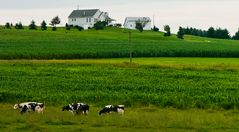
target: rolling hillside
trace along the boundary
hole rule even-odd
[[[109,28],[99,31],[93,29],[79,32],[79,31],[75,29],[68,31],[62,28],[57,31],[33,31],[26,29],[22,30],[10,29],[12,30],[0,28],[0,59],[69,59],[92,58],[119,58],[128,57],[129,52],[128,35],[126,30],[115,28]],[[164,37],[162,32],[146,31],[142,33],[136,31],[132,31],[132,48],[134,57],[239,57],[239,41],[227,40],[222,40],[206,38],[202,38],[193,36],[185,36],[185,40],[180,40],[175,37],[177,36],[168,37]]]

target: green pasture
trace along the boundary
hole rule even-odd
[[[0,128],[1,132],[8,131],[6,132],[13,131],[54,131],[74,131],[101,132],[110,131],[123,132],[121,131],[128,132],[134,131],[141,132],[160,132],[164,131],[169,132],[186,132],[197,131],[210,132],[208,131],[222,132],[229,131],[227,132],[235,131],[239,131],[238,123],[239,119],[238,114],[239,114],[238,110],[221,111],[209,110],[201,110],[191,109],[187,110],[167,109],[161,109],[151,106],[137,108],[139,107],[126,108],[124,115],[120,115],[113,113],[108,115],[98,116],[98,111],[102,108],[100,107],[90,106],[90,111],[88,116],[78,115],[80,116],[74,116],[69,112],[65,112],[61,111],[61,106],[47,106],[43,115],[35,113],[28,113],[21,115],[18,110],[12,110],[12,104],[0,104]]]
[[[82,31],[81,32],[75,29],[68,31],[63,28],[60,28],[56,31],[42,31],[40,30],[34,31],[26,29],[22,30],[0,28],[0,59],[71,59],[94,58],[121,58],[129,56],[128,31],[129,30],[117,28],[107,28],[104,30],[95,31],[94,29]],[[214,39],[191,36],[185,36],[184,40],[177,39],[175,35],[168,37],[164,37],[162,32],[145,31],[142,33],[136,31],[132,31],[132,42],[131,47],[134,57],[239,57],[239,41]]]

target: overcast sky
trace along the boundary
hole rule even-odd
[[[198,28],[207,29],[211,26],[216,27],[228,28],[232,35],[238,30],[239,24],[239,0],[0,0],[0,24],[2,25],[8,22],[15,23],[21,21],[25,25],[29,25],[31,20],[35,20],[37,22],[38,26],[42,20],[50,21],[54,16],[59,15],[62,21],[61,25],[65,25],[68,16],[72,10],[77,9],[77,5],[79,4],[80,9],[99,9],[108,12],[112,18],[116,19],[118,23],[123,23],[126,16],[146,16],[151,17],[155,16],[155,23],[162,31],[163,25],[169,24],[174,32],[177,31],[179,26],[190,26]]]

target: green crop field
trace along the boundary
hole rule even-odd
[[[0,61],[0,101],[12,103],[29,100],[44,101],[49,104],[56,103],[61,104],[80,101],[100,106],[111,103],[118,104],[124,104],[127,106],[142,106],[155,105],[163,108],[172,107],[181,109],[188,108],[219,108],[230,109],[239,108],[239,81],[238,83],[239,75],[239,59],[229,59],[223,58],[219,59],[209,58],[148,58],[139,58],[134,60],[135,63],[131,64],[125,63],[126,59],[81,60],[71,60],[27,61]]]
[[[104,30],[97,31],[93,29],[80,32],[74,29],[68,31],[63,28],[59,28],[58,31],[40,31],[42,30],[33,31],[26,29],[22,30],[10,29],[12,30],[0,28],[0,59],[69,59],[92,58],[120,58],[129,56],[128,31],[123,29],[115,28],[108,28]],[[177,39],[175,35],[171,37],[164,37],[162,32],[144,31],[146,32],[141,33],[137,31],[132,31],[132,49],[134,57],[239,57],[239,41],[227,40],[222,40],[190,36],[186,36],[184,40]]]

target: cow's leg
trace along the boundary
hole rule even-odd
[[[70,110],[70,112],[73,114],[71,115],[75,115],[75,112]]]
[[[88,115],[88,110],[86,110],[84,111],[85,115]]]

